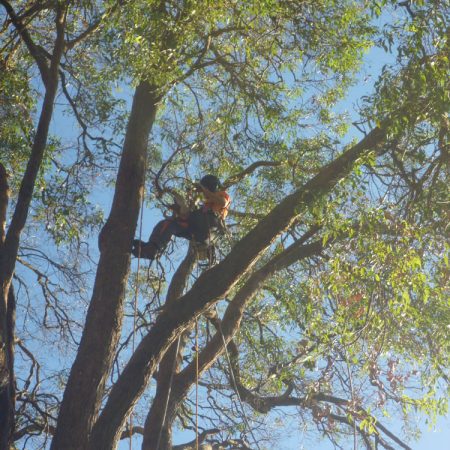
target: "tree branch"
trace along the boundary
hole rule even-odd
[[[77,356],[71,370],[61,405],[56,433],[51,448],[86,448],[87,437],[96,418],[100,406],[107,375],[110,371],[120,333],[123,314],[123,304],[127,278],[129,272],[130,250],[136,227],[144,182],[144,171],[148,139],[161,98],[160,89],[143,80],[136,88],[125,138],[110,214],[99,236],[100,246],[100,256],[91,300]],[[120,439],[120,428],[114,428],[114,440]],[[107,443],[101,442],[97,448],[113,448]]]
[[[198,444],[202,444],[207,438],[209,436],[215,434],[220,433],[221,430],[220,430],[216,428],[213,429],[205,430],[198,435]],[[174,450],[187,450],[194,449],[197,443],[197,439],[195,439],[187,443],[177,445],[170,447]]]
[[[125,3],[125,0],[119,0],[108,9],[104,13],[100,14],[100,18],[91,24],[82,32],[76,37],[69,41],[67,41],[65,45],[67,50],[71,49],[87,38],[90,35],[98,31],[100,27],[107,17],[113,14],[119,7]]]
[[[38,125],[31,152],[21,184],[15,209],[6,235],[5,244],[5,256],[1,262],[2,268],[1,276],[6,279],[10,279],[13,273],[19,244],[19,239],[27,218],[32,198],[36,180],[42,161],[47,141],[49,128],[53,112],[54,102],[57,90],[58,82],[58,67],[64,46],[64,33],[66,12],[64,7],[58,7],[55,21],[56,25],[57,33],[55,41],[53,54],[47,74],[46,89]],[[0,0],[2,2],[6,2],[6,0]]]
[[[36,62],[40,72],[43,81],[46,88],[50,80],[49,79],[50,75],[49,70],[49,66],[40,46],[35,44],[29,32],[19,16],[15,12],[11,4],[6,0],[0,0],[0,4],[2,4],[6,10],[10,18],[12,23],[17,30],[23,41],[27,47],[31,55]]]
[[[332,189],[338,181],[348,175],[358,159],[373,150],[385,140],[385,129],[375,128],[366,137],[323,168],[319,173],[299,189],[284,199],[239,242],[222,262],[202,274],[187,293],[162,312],[149,332],[143,339],[113,388],[103,411],[94,427],[99,434],[89,443],[91,449],[110,448],[117,439],[117,430],[120,429],[132,406],[144,390],[157,365],[168,348],[196,317],[202,314],[230,291],[235,284],[250,270],[276,237],[288,228],[296,218]]]
[[[171,438],[172,424],[176,414],[176,410],[172,406],[173,403],[171,395],[174,377],[182,361],[182,353],[187,337],[185,332],[177,342],[172,345],[164,356],[159,366],[159,369],[156,375],[157,383],[156,392],[145,422],[144,431],[143,448],[168,448],[171,444]],[[188,279],[194,268],[196,261],[196,253],[192,244],[190,245],[186,256],[179,266],[173,277],[169,287],[164,308],[176,301],[184,292]]]
[[[120,439],[122,440],[130,438],[131,435],[138,434],[143,435],[144,433],[144,428],[140,426],[133,426],[131,430],[127,427],[125,429],[122,433]]]

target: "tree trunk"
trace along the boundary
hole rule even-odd
[[[0,161],[0,247],[3,246],[5,240],[6,234],[6,228],[7,212],[10,193],[7,177],[8,177],[6,169]]]
[[[162,384],[153,401],[151,409],[147,417],[144,429],[144,440],[142,445],[142,449],[149,450],[172,450],[172,433],[173,423],[176,417],[177,407],[181,403],[173,399],[179,400],[179,396],[174,394],[173,389],[169,393]]]
[[[149,412],[146,419],[144,430],[144,437],[142,449],[149,450],[170,450],[172,446],[172,425],[176,411],[173,407],[173,380],[179,370],[181,363],[181,356],[187,341],[187,333],[185,332],[180,337],[178,341],[173,344],[164,356],[160,364],[156,378],[157,382],[156,392]]]
[[[14,273],[20,238],[27,219],[36,180],[43,158],[48,136],[49,127],[53,112],[58,83],[58,77],[57,73],[62,46],[55,50],[55,58],[50,69],[51,78],[47,81],[45,94],[38,125],[29,160],[20,188],[16,207],[6,235],[4,231],[6,227],[6,205],[3,192],[1,201],[2,235],[2,244],[0,248],[0,322],[1,330],[0,369],[1,377],[8,387],[6,391],[2,390],[2,400],[10,399],[0,408],[2,412],[2,418],[7,416],[11,418],[7,420],[0,419],[0,442],[4,443],[12,436],[14,425],[14,400],[14,375],[13,370],[15,306],[14,296],[11,290],[12,277]],[[7,411],[2,407],[7,406]]]
[[[141,199],[143,194],[145,162],[149,134],[155,119],[157,109],[161,96],[146,82],[141,82],[136,89],[126,133],[110,215],[100,235],[100,257],[93,292],[79,349],[68,380],[61,406],[56,431],[51,448],[68,450],[85,448],[88,437],[98,413],[107,377],[110,371],[120,333],[123,314],[123,303],[129,270],[131,245],[135,232]]]
[[[2,2],[12,22],[34,58],[40,70],[45,87],[45,93],[38,124],[30,155],[20,188],[15,209],[8,230],[5,235],[6,225],[7,197],[6,171],[2,165],[1,172],[0,205],[1,240],[0,249],[0,368],[0,403],[0,449],[9,448],[14,430],[15,396],[14,363],[14,337],[15,315],[15,301],[12,284],[21,233],[24,229],[33,195],[35,184],[43,159],[58,86],[58,73],[60,61],[64,50],[64,33],[66,21],[66,7],[63,3],[56,7],[55,25],[56,29],[56,37],[49,67],[40,53],[36,49],[24,25],[17,16],[9,3]]]
[[[16,305],[13,287],[11,286],[8,293],[8,299],[6,315],[6,328],[5,333],[2,333],[2,341],[6,338],[4,343],[2,342],[1,359],[5,356],[4,367],[8,370],[3,372],[0,379],[0,449],[6,448],[7,449],[11,446],[15,425],[15,386],[14,363],[14,339],[15,319]]]
[[[90,449],[113,449],[120,437],[120,432],[134,404],[143,392],[162,357],[179,335],[188,328],[192,321],[229,292],[244,274],[248,272],[267,248],[279,234],[286,230],[299,214],[314,204],[333,188],[337,182],[350,173],[358,159],[372,150],[385,139],[385,132],[377,127],[361,141],[325,167],[300,189],[288,196],[278,205],[251,231],[237,244],[226,258],[219,264],[201,275],[188,292],[162,312],[149,332],[143,339],[110,392],[108,399],[96,425],[97,431],[89,445]]]
[[[0,314],[0,449],[4,449],[9,448],[14,427],[14,390],[13,337],[11,334],[11,323],[14,316],[12,313],[14,310],[13,306],[14,302],[12,290],[7,295],[3,290],[3,285],[0,289],[1,293]],[[7,173],[5,168],[0,162],[0,259],[2,257],[6,231],[6,224],[7,210],[9,199],[9,188],[7,180]]]

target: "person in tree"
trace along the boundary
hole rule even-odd
[[[158,255],[163,253],[172,236],[180,237],[189,240],[193,240],[201,244],[209,244],[211,233],[222,228],[231,203],[231,199],[228,193],[221,189],[220,181],[216,176],[209,174],[203,177],[195,186],[197,190],[203,194],[204,200],[203,204],[197,209],[190,211],[182,204],[181,200],[175,198],[176,204],[174,210],[176,212],[175,216],[160,221],[154,228],[148,241],[134,240],[131,252],[134,256],[152,260]]]

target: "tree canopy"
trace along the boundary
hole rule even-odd
[[[409,449],[420,434],[416,419],[426,417],[430,424],[448,412],[450,341],[448,222],[450,75],[449,0],[366,1],[352,0],[183,0],[0,1],[2,17],[0,32],[0,284],[0,448],[112,449],[122,440],[145,449],[269,449],[326,439],[336,448]],[[233,199],[225,233],[216,244],[216,259],[203,262],[195,243],[177,239],[151,267],[130,257],[133,238],[146,240],[153,224],[167,214],[175,192],[195,200],[194,182],[207,172],[217,175]]]

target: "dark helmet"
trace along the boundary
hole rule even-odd
[[[206,175],[200,180],[200,184],[209,190],[209,191],[214,192],[220,187],[220,182],[219,180],[216,176],[209,174],[207,175]]]

